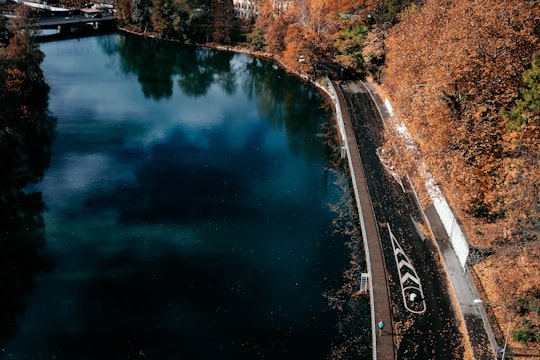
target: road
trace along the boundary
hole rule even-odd
[[[344,96],[353,126],[358,147],[362,160],[364,171],[377,221],[384,254],[389,286],[393,321],[392,335],[398,359],[462,359],[464,355],[463,337],[451,303],[449,287],[437,249],[431,240],[423,238],[417,231],[416,222],[421,222],[422,218],[410,192],[405,186],[405,192],[398,182],[387,172],[377,156],[377,148],[382,146],[383,121],[371,95],[377,96],[376,100],[380,101],[376,92],[360,82],[341,82],[340,87]]]

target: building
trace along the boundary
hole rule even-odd
[[[254,0],[233,0],[233,2],[234,8],[238,17],[248,19],[246,18],[251,18],[256,16],[258,12],[258,6],[256,5]]]

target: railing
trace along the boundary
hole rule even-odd
[[[478,308],[479,313],[485,328],[486,332],[494,353],[496,354],[499,348],[498,343],[496,338],[488,316],[484,306],[479,305]],[[476,274],[472,268],[468,268],[468,271],[464,271],[463,276],[467,281],[472,292],[473,292],[476,299],[480,299],[485,298],[480,296],[477,285],[473,278],[476,277]],[[482,287],[480,292],[484,293],[484,289]],[[498,328],[499,332],[502,331]],[[478,281],[479,285],[481,283]]]

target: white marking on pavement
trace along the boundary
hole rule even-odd
[[[390,235],[395,259],[397,265],[400,282],[401,290],[405,308],[409,311],[416,314],[423,314],[426,310],[426,304],[420,280],[410,260],[392,232],[388,224],[388,230]]]

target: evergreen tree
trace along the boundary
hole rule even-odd
[[[538,120],[540,113],[540,55],[538,55],[532,60],[531,68],[523,73],[523,80],[525,87],[521,88],[520,91],[521,97],[517,100],[515,106],[508,115],[509,119],[508,123],[506,125],[508,130],[516,130],[520,128],[529,121],[536,115],[536,119]]]
[[[138,25],[142,29],[147,29],[148,26],[151,26],[151,8],[149,0],[132,0],[132,13],[131,17],[134,23]]]

